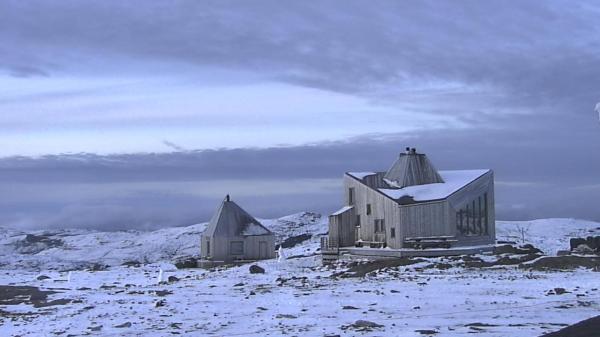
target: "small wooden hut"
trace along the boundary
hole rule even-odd
[[[275,257],[275,235],[252,216],[230,199],[228,194],[218,208],[201,237],[201,257],[206,260],[230,262],[237,260],[252,260],[269,259]]]

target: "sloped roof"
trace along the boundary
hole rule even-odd
[[[208,236],[218,236],[225,237],[246,236],[273,235],[271,231],[265,227],[258,221],[234,202],[229,199],[228,195],[220,205],[210,221],[203,235]]]
[[[486,169],[478,170],[464,170],[438,171],[444,182],[409,186],[403,188],[399,188],[391,185],[386,188],[377,188],[369,185],[361,178],[361,174],[355,175],[351,172],[346,173],[369,187],[402,204],[416,202],[421,202],[445,199],[457,191],[476,180],[492,170]]]
[[[444,183],[443,179],[428,159],[426,155],[421,153],[417,153],[415,149],[407,149],[407,152],[401,154],[389,170],[385,174],[384,179],[389,185],[401,188],[409,186],[439,183]]]

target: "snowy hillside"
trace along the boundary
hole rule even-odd
[[[0,269],[13,269],[18,268],[39,270],[52,269],[64,270],[92,268],[100,269],[106,266],[117,266],[125,263],[134,264],[145,264],[157,262],[171,262],[178,257],[195,256],[199,254],[200,235],[208,224],[204,223],[185,227],[167,228],[151,232],[135,231],[104,232],[74,229],[37,231],[24,232],[0,227]],[[315,243],[319,234],[327,233],[327,227],[320,215],[306,212],[292,215],[277,219],[260,220],[277,235],[279,242],[291,237],[307,234]]]
[[[196,255],[199,235],[205,224],[150,232],[97,232],[78,230],[22,232],[4,229],[0,233],[2,268],[0,272],[0,336],[79,335],[106,336],[165,336],[175,334],[197,336],[211,335],[218,336],[382,336],[537,336],[597,315],[600,310],[600,291],[597,268],[542,270],[518,263],[520,258],[512,252],[459,257],[402,259],[380,263],[348,261],[324,267],[317,252],[320,235],[327,231],[326,218],[312,213],[300,213],[285,218],[261,221],[275,232],[289,258],[281,262],[270,260],[257,262],[265,273],[250,274],[249,264],[211,269],[177,269],[170,263],[176,256]],[[550,219],[524,222],[497,222],[498,240],[532,243],[548,254],[567,248],[570,236],[600,235],[600,223],[567,219]],[[93,263],[111,266],[103,270],[92,270],[73,266],[88,267]],[[121,265],[132,260],[143,264]],[[539,253],[521,256],[539,258]]]

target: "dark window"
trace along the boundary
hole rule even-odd
[[[210,240],[207,240],[206,243],[206,252],[207,256],[210,256]]]
[[[488,215],[488,197],[487,193],[484,193],[484,220],[485,234],[487,235],[489,234]]]
[[[354,188],[349,188],[348,191],[348,205],[354,205]]]
[[[242,241],[233,241],[231,242],[230,243],[230,255],[243,255],[244,253],[244,242]]]
[[[361,219],[360,215],[357,215],[356,218],[356,227],[360,227],[361,225]]]
[[[371,215],[371,204],[367,204],[366,207],[366,213],[367,215]]]
[[[391,238],[395,238],[395,228],[391,228],[390,231],[390,236]]]
[[[385,224],[384,219],[375,219],[374,222],[374,229],[375,233],[385,233]]]

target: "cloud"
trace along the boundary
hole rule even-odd
[[[85,227],[105,229],[154,228],[208,221],[218,202],[228,193],[259,217],[275,217],[302,211],[315,211],[327,214],[341,206],[341,178],[344,171],[386,170],[404,146],[415,146],[420,151],[427,153],[438,169],[464,169],[493,168],[496,179],[497,219],[510,220],[555,217],[570,217],[600,220],[600,214],[594,202],[598,199],[597,174],[600,170],[600,158],[589,153],[600,153],[600,141],[588,145],[588,135],[574,135],[568,130],[538,128],[534,130],[468,130],[360,137],[351,140],[300,146],[257,149],[224,149],[167,153],[108,155],[79,154],[43,156],[38,158],[12,157],[0,159],[0,195],[12,195],[0,201],[0,224],[24,227]],[[587,151],[573,151],[578,147],[585,147]]]
[[[176,151],[177,151],[181,152],[186,151],[185,148],[167,140],[163,140],[162,143],[166,146]]]

